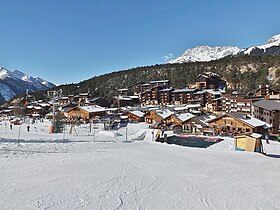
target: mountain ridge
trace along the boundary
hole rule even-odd
[[[268,39],[268,41],[264,44],[254,46],[242,49],[239,48],[234,46],[215,46],[213,47],[206,45],[199,46],[185,50],[185,52],[175,59],[166,62],[172,64],[177,63],[200,62],[208,62],[212,60],[218,60],[225,57],[230,56],[249,55],[253,56],[270,55],[280,55],[280,34],[277,34]]]
[[[19,94],[26,92],[26,90],[33,92],[41,90],[44,90],[55,87],[56,85],[43,79],[39,77],[33,77],[26,74],[18,70],[15,70],[11,71],[3,67],[0,67],[0,102],[4,102],[9,100],[13,97]]]

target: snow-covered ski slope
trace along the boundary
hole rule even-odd
[[[27,134],[26,125],[21,125],[21,133],[18,126],[14,126],[12,131],[2,122],[0,129],[1,140],[0,147],[0,209],[7,209],[146,209],[280,209],[280,158],[280,144],[274,141],[264,147],[267,153],[271,152],[271,157],[255,153],[232,151],[232,139],[228,139],[207,149],[191,148],[152,142],[151,130],[147,130],[146,139],[142,141],[131,141],[132,136],[141,135],[139,131],[147,127],[143,124],[134,124],[116,131],[102,131],[102,124],[95,131],[95,138],[89,131],[87,126],[76,128],[78,136],[69,135],[69,126],[64,134],[48,135],[49,123],[40,123],[31,125],[31,132]],[[128,139],[124,138],[127,131]]]

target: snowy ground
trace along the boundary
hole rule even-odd
[[[206,149],[184,147],[153,142],[151,130],[147,130],[145,141],[133,141],[145,131],[147,126],[143,124],[130,124],[127,129],[123,128],[117,131],[103,131],[102,123],[90,134],[88,126],[82,126],[76,129],[78,135],[69,135],[69,126],[63,134],[48,134],[49,128],[49,122],[39,123],[31,126],[31,133],[26,132],[26,125],[16,126],[11,130],[2,122],[0,126],[0,186],[0,209],[280,209],[280,145],[277,141],[264,145],[269,156],[254,153],[233,151],[233,144],[232,139],[227,139]]]

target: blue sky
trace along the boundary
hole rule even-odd
[[[280,0],[265,1],[261,0],[237,0],[233,1],[217,0],[137,0],[49,0],[45,1],[31,0],[16,1],[12,0],[0,0],[0,65],[10,70],[18,69],[30,75],[38,76],[58,84],[77,82],[99,75],[110,72],[134,67],[165,63],[163,57],[171,53],[176,58],[188,48],[206,44],[213,46],[226,45],[237,46],[242,48],[263,43],[273,35],[280,33]]]

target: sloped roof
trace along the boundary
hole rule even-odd
[[[253,117],[248,115],[243,115],[245,114],[238,112],[234,112],[236,113],[230,113],[224,114],[214,119],[208,121],[208,123],[209,123],[217,119],[221,118],[225,116],[227,116],[231,117],[248,125],[249,126],[254,128],[257,127],[271,128],[272,126],[269,124],[265,122]]]
[[[244,115],[243,113],[237,112],[235,113],[230,113],[227,115],[234,117],[236,119],[238,119],[248,125],[254,127],[260,127],[264,126],[268,128],[272,127],[271,125],[265,122],[253,117],[248,115]]]
[[[130,113],[139,117],[143,117],[144,116],[144,112],[138,111],[130,111]]]
[[[253,102],[253,106],[255,106],[263,108],[267,110],[271,110],[269,111],[276,110],[280,110],[280,102],[271,100],[262,100],[258,101],[254,103]]]
[[[196,116],[190,113],[182,113],[184,114],[180,114],[176,115],[177,118],[183,122],[187,121],[193,118],[194,117]]]
[[[159,83],[166,83],[170,81],[168,80],[159,80],[155,81],[151,81],[149,82],[150,84]]]
[[[165,119],[169,117],[175,113],[167,109],[164,110],[155,110],[155,113],[160,117],[163,119]]]
[[[187,93],[195,91],[197,89],[193,89],[186,88],[182,89],[177,89],[172,92],[174,93]]]
[[[97,105],[93,105],[91,106],[78,106],[71,108],[66,112],[68,112],[73,109],[78,108],[90,113],[99,112],[105,112],[106,110],[105,108]]]
[[[159,92],[163,92],[170,91],[173,89],[171,88],[167,88],[165,89],[159,90]]]

